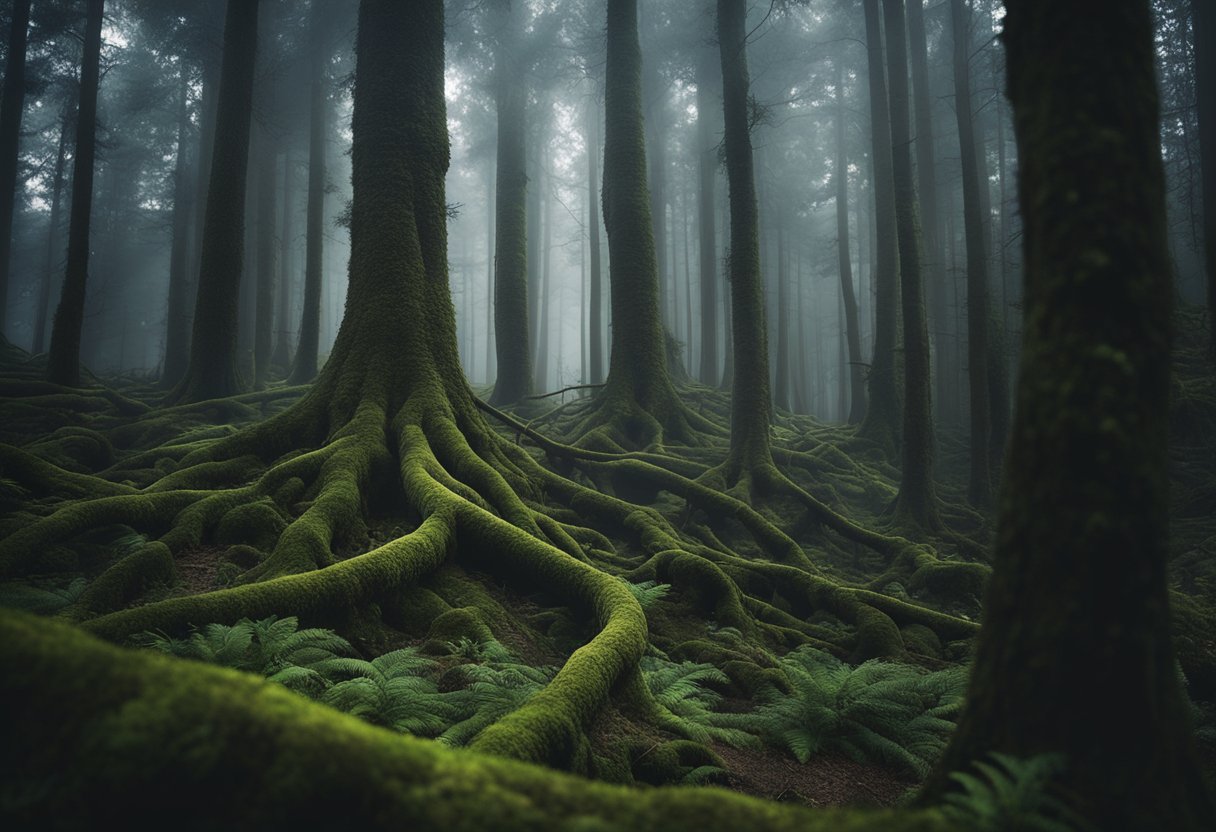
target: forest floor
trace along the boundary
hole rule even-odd
[[[966,445],[951,433],[939,437],[938,480],[946,531],[931,535],[892,526],[886,511],[897,494],[898,471],[850,428],[782,413],[774,429],[776,463],[816,500],[860,528],[927,549],[900,557],[825,527],[805,503],[775,494],[756,509],[813,560],[816,577],[927,610],[954,624],[949,638],[922,624],[903,621],[899,655],[864,656],[855,627],[838,615],[808,606],[778,573],[766,580],[724,561],[721,568],[743,589],[733,596],[677,557],[657,557],[629,536],[593,537],[587,547],[597,568],[626,582],[645,613],[650,642],[640,672],[659,706],[659,719],[616,694],[588,726],[589,752],[579,772],[599,779],[640,784],[707,783],[774,800],[810,805],[895,805],[914,790],[945,740],[962,696],[970,639],[958,634],[979,620],[992,517],[965,505]],[[184,455],[288,408],[306,389],[281,387],[196,405],[160,409],[161,391],[144,379],[106,377],[83,389],[56,388],[42,381],[42,360],[8,348],[0,362],[0,604],[77,623],[156,602],[207,594],[245,584],[285,525],[307,513],[314,496],[304,491],[277,499],[271,540],[259,539],[236,511],[174,551],[171,564],[142,554],[167,530],[161,521],[111,523],[97,507],[105,496],[163,491]],[[222,621],[171,632],[136,633],[125,641],[276,677],[298,692],[380,725],[461,745],[544,686],[567,660],[596,634],[597,625],[570,599],[496,568],[485,552],[456,554],[389,601],[381,599],[338,617],[301,613],[302,653],[253,656],[270,638],[267,622]],[[1193,700],[1203,758],[1211,781],[1216,757],[1216,625],[1216,377],[1198,345],[1203,327],[1194,314],[1183,313],[1175,378],[1171,566],[1180,659]],[[595,475],[545,453],[528,431],[561,437],[590,399],[552,407],[553,400],[512,413],[526,428],[490,419],[499,434],[551,469],[658,513],[687,540],[727,549],[752,564],[772,558],[744,519],[716,516],[682,495],[613,474]],[[332,563],[349,561],[418,529],[423,518],[394,512],[395,493],[367,494],[365,533],[334,540]],[[87,504],[98,519],[76,524],[33,557],[2,545],[22,530]],[[721,422],[724,395],[688,385],[681,392],[688,407]],[[719,447],[667,449],[693,467],[711,465]],[[561,524],[586,520],[536,494],[532,502]],[[974,569],[939,571],[941,563],[974,565]],[[744,606],[746,621],[731,618],[732,604]]]

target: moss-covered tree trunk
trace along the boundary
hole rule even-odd
[[[730,243],[729,276],[732,304],[732,326],[735,376],[731,404],[731,441],[727,475],[728,483],[748,468],[772,462],[769,436],[772,407],[769,388],[769,367],[762,276],[760,272],[758,212],[749,124],[749,80],[746,56],[746,3],[741,0],[718,0],[717,15],[723,85],[724,142],[730,206]]]
[[[311,14],[309,39],[312,52],[310,64],[309,153],[303,305],[296,353],[289,381],[295,385],[313,381],[318,371],[324,248],[324,211],[327,174],[326,157],[326,140],[329,104],[326,86],[325,68],[328,62],[323,45],[328,38],[325,2],[314,0]]]
[[[169,286],[166,319],[164,360],[161,375],[161,386],[172,387],[184,375],[188,362],[190,320],[188,299],[189,285],[189,242],[192,199],[188,178],[190,169],[186,148],[190,127],[188,98],[189,94],[189,77],[184,65],[181,69],[178,109],[177,158],[175,163],[172,235],[169,269]]]
[[[35,313],[32,353],[38,354],[46,349],[46,327],[50,312],[51,291],[57,262],[63,191],[67,139],[71,123],[66,105],[60,117],[60,131],[51,188],[52,193],[43,272]]]
[[[80,383],[80,349],[90,249],[89,240],[94,172],[96,119],[103,10],[103,0],[89,0],[86,14],[77,115],[68,247],[64,281],[53,325],[47,365],[47,380],[61,385],[76,386]]]
[[[934,442],[931,405],[929,344],[923,297],[920,231],[911,150],[911,131],[904,14],[904,0],[882,0],[890,87],[891,133],[895,204],[900,266],[900,290],[902,314],[904,381],[900,489],[895,514],[922,527],[935,528],[940,525],[933,476]]]
[[[882,34],[878,0],[863,0],[868,62],[871,127],[871,167],[875,217],[875,260],[872,271],[872,280],[875,287],[874,340],[869,376],[869,399],[867,412],[860,433],[878,444],[888,456],[894,457],[899,443],[900,429],[900,408],[896,385],[896,344],[899,303],[899,254],[896,228],[890,120]]]
[[[836,123],[835,127],[836,151],[833,179],[836,193],[837,242],[839,271],[848,349],[850,406],[847,419],[849,424],[861,424],[866,417],[867,401],[863,368],[857,298],[854,287],[850,254],[848,207],[848,162],[846,136],[846,114],[843,62],[838,58],[835,62]],[[843,388],[845,376],[841,375],[840,383]]]
[[[1211,349],[1216,353],[1216,8],[1205,0],[1191,0],[1194,47],[1195,85],[1200,143],[1200,158],[1202,182],[1203,230]]]
[[[980,183],[981,167],[972,116],[969,58],[970,54],[970,15],[962,0],[950,0],[950,13],[953,35],[953,67],[956,111],[962,171],[967,263],[967,305],[970,450],[968,495],[971,503],[985,507],[991,500],[990,456],[989,447],[991,423],[990,412],[988,327],[990,315],[988,296],[988,263],[984,235]]]
[[[698,240],[700,271],[701,317],[701,344],[699,378],[702,383],[713,386],[719,381],[718,320],[718,260],[715,221],[715,184],[719,162],[710,116],[714,109],[713,92],[718,86],[714,78],[720,71],[716,53],[707,47],[699,51],[696,73],[697,139],[698,169]]]
[[[587,157],[588,171],[588,251],[589,255],[588,302],[588,384],[599,384],[603,382],[604,376],[603,310],[602,301],[603,296],[600,241],[601,227],[599,206],[598,159],[600,152],[599,104],[593,97],[588,107]]]
[[[964,715],[928,792],[936,795],[951,786],[942,773],[966,768],[992,750],[1023,756],[1055,751],[1067,757],[1062,783],[1080,811],[1104,830],[1208,829],[1213,815],[1196,764],[1187,703],[1180,689],[1171,642],[1167,581],[1167,439],[1172,299],[1149,2],[1122,3],[1118,14],[1095,14],[1084,4],[1023,0],[1007,3],[1005,39],[1019,153],[1019,187],[1026,270],[1023,355],[1011,449],[1002,486],[994,567]]]
[[[529,281],[526,134],[527,90],[518,76],[517,45],[522,9],[517,5],[503,5],[497,14],[499,35],[496,56],[495,100],[498,126],[495,199],[496,203],[494,263],[494,303],[497,376],[491,402],[495,404],[516,403],[532,391],[532,345],[529,310]]]
[[[244,255],[246,179],[257,41],[258,0],[229,0],[226,12],[223,56],[217,104],[216,129],[205,213],[199,283],[192,332],[190,359],[186,373],[167,399],[171,402],[199,401],[229,396],[239,391],[242,384],[237,366],[238,307]]]
[[[0,333],[7,333],[8,296],[13,225],[20,131],[25,95],[25,59],[29,25],[30,0],[15,0],[12,5],[3,91],[0,97]]]

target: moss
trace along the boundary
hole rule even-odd
[[[215,535],[216,541],[221,544],[246,543],[261,551],[269,551],[278,539],[286,524],[272,500],[268,498],[258,501],[239,505],[225,512],[218,525]]]
[[[436,642],[442,650],[444,644],[449,642],[454,643],[463,638],[478,642],[490,640],[494,636],[476,607],[463,607],[448,610],[435,617],[428,631],[428,639],[432,642]]]
[[[901,628],[900,633],[905,644],[909,650],[932,658],[942,658],[944,653],[941,641],[933,630],[921,624],[910,624]]]
[[[724,761],[702,744],[686,740],[634,744],[630,770],[635,780],[652,785],[663,785],[680,782],[690,770],[703,766],[725,767]]]
[[[167,547],[162,544],[153,542],[143,547],[109,567],[91,582],[77,603],[80,614],[96,614],[124,607],[141,596],[149,587],[158,584],[172,584],[177,577],[173,558]]]

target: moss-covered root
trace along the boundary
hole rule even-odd
[[[9,706],[0,710],[0,822],[8,828],[97,828],[111,821],[140,826],[180,821],[186,811],[195,827],[243,829],[369,825],[420,830],[551,829],[608,830],[754,830],[935,832],[952,828],[934,811],[809,810],[788,804],[764,802],[712,788],[630,790],[396,735],[313,703],[259,678],[149,653],[112,648],[64,625],[14,613],[0,613],[0,664],[20,671],[0,674],[0,696]]]

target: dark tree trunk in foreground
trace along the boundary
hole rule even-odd
[[[860,337],[858,308],[853,281],[849,242],[848,199],[848,168],[846,136],[843,63],[837,59],[835,76],[837,104],[836,123],[836,155],[833,176],[836,192],[837,240],[839,271],[848,348],[850,408],[847,418],[848,424],[860,424],[865,418],[867,406]],[[842,388],[846,382],[842,374],[840,381]]]
[[[698,224],[701,300],[701,346],[699,378],[702,383],[715,387],[719,380],[718,323],[717,313],[718,299],[717,246],[715,226],[715,183],[718,165],[717,149],[713,137],[710,115],[713,110],[712,91],[717,88],[713,78],[720,70],[713,51],[705,47],[699,55],[696,83],[698,178]]]
[[[14,211],[20,130],[24,106],[25,86],[25,61],[31,0],[15,0],[12,9],[3,92],[0,98],[0,336],[7,332],[8,297]]]
[[[729,278],[732,302],[732,323],[734,358],[734,381],[731,400],[731,446],[728,464],[728,483],[746,468],[771,462],[770,429],[772,406],[769,388],[769,368],[763,288],[759,257],[758,210],[748,116],[749,79],[746,58],[746,3],[742,0],[718,0],[717,12],[723,83],[725,157],[729,187],[730,213],[730,245]]]
[[[532,343],[529,315],[529,282],[526,129],[527,91],[518,75],[518,63],[515,56],[520,9],[506,8],[499,13],[500,28],[495,85],[495,99],[498,122],[497,138],[494,300],[497,376],[491,400],[493,404],[517,403],[532,390]]]
[[[325,5],[321,0],[314,0],[310,23],[311,72],[310,87],[309,167],[307,199],[304,286],[302,311],[297,349],[289,383],[302,384],[312,381],[317,374],[319,356],[324,246],[324,214],[326,179],[326,139],[328,108],[325,68],[328,59],[323,46],[327,39]]]
[[[237,367],[238,303],[244,252],[246,178],[257,40],[258,0],[229,0],[226,14],[223,58],[217,108],[216,134],[206,206],[199,285],[194,318],[190,361],[187,373],[168,398],[173,402],[198,401],[234,395],[242,387]]]
[[[189,243],[192,202],[188,180],[189,168],[186,145],[190,129],[188,100],[189,86],[188,74],[183,66],[180,80],[177,147],[177,156],[174,173],[174,196],[168,298],[166,314],[165,353],[161,377],[162,386],[173,387],[185,373],[188,362],[190,320],[188,302],[189,280]]]
[[[78,386],[80,379],[80,346],[84,312],[89,254],[89,240],[94,172],[96,119],[102,22],[104,13],[103,0],[88,0],[83,47],[75,148],[69,234],[65,274],[60,301],[55,315],[47,364],[48,381],[69,386]]]
[[[963,0],[949,0],[954,41],[953,56],[955,99],[962,169],[967,265],[968,377],[969,381],[970,455],[969,500],[976,506],[986,506],[991,500],[991,483],[989,466],[990,414],[988,331],[989,317],[987,253],[984,238],[980,183],[981,168],[972,117],[969,62],[970,46],[970,16]]]
[[[1179,686],[1171,641],[1167,581],[1167,429],[1170,379],[1171,273],[1167,245],[1150,4],[1122,3],[1120,14],[1094,14],[1089,5],[1042,0],[1008,2],[1005,37],[1019,154],[1019,187],[1026,270],[1025,335],[1012,444],[1002,485],[994,568],[965,711],[928,794],[951,788],[943,773],[966,768],[992,750],[1023,756],[1052,751],[1066,755],[1062,784],[1074,796],[1075,808],[1104,830],[1208,829],[1213,815],[1198,771],[1186,702]]]
[[[867,46],[872,140],[872,174],[875,212],[876,260],[871,274],[875,287],[875,333],[869,377],[869,398],[867,414],[860,433],[880,445],[888,456],[895,456],[900,434],[900,413],[896,385],[896,367],[895,362],[900,268],[895,213],[890,120],[883,46],[878,6],[879,0],[863,0]]]
[[[601,227],[599,207],[600,197],[597,170],[600,147],[599,112],[598,103],[593,99],[588,109],[587,153],[588,157],[588,221],[587,228],[589,251],[589,298],[588,309],[589,369],[587,383],[600,385],[604,378],[604,362],[601,252],[600,241]]]
[[[896,219],[900,262],[900,288],[903,330],[904,386],[901,482],[896,513],[922,527],[934,528],[939,525],[933,476],[934,439],[933,435],[930,384],[930,358],[921,273],[918,210],[910,146],[911,142],[905,29],[903,0],[883,0],[883,6],[890,86],[891,130]]]
[[[1192,0],[1196,98],[1200,144],[1203,214],[1203,230],[1211,348],[1216,354],[1216,10],[1210,0]]]
[[[53,278],[56,271],[56,258],[59,251],[58,246],[67,139],[70,127],[70,117],[66,106],[61,117],[60,133],[52,182],[52,196],[43,273],[35,314],[34,330],[32,352],[37,355],[45,350],[46,338],[46,327],[50,311],[50,301]]]

